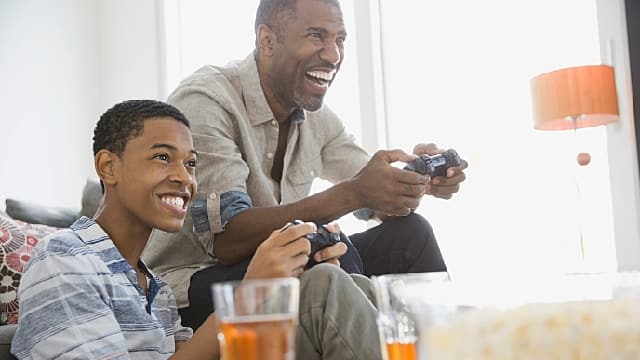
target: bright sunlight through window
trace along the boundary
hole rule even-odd
[[[410,151],[416,142],[434,142],[444,148],[455,148],[470,164],[461,191],[450,202],[426,197],[419,210],[432,223],[452,276],[488,273],[504,275],[508,273],[615,271],[613,227],[606,147],[606,129],[602,127],[562,132],[533,130],[529,82],[534,75],[565,67],[600,63],[595,2],[582,0],[542,0],[517,2],[502,0],[443,2],[439,1],[400,2],[382,0],[381,5],[382,43],[389,146]],[[593,160],[590,166],[578,168],[575,156],[580,152],[590,152]]]

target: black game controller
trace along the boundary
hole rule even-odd
[[[429,175],[430,177],[441,176],[446,176],[446,170],[450,167],[459,166],[461,162],[460,158],[455,150],[449,149],[443,153],[432,155],[424,154],[413,160],[407,163],[404,169],[413,171],[425,175]]]
[[[311,245],[310,259],[313,259],[314,254],[318,251],[335,244],[340,242],[340,234],[336,233],[333,233],[328,230],[327,225],[318,225],[316,232],[305,235],[305,236],[309,241]],[[294,220],[293,224],[301,224],[305,222],[298,220]]]

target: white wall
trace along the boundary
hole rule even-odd
[[[164,83],[166,78],[163,64],[164,52],[163,47],[159,45],[162,34],[162,29],[158,22],[158,1],[152,0],[91,0],[98,4],[98,12],[100,20],[100,24],[98,29],[101,61],[100,84],[102,91],[99,105],[104,110],[117,102],[129,99],[155,99],[162,100],[166,97]]]
[[[80,193],[91,164],[89,130],[90,122],[98,116],[99,79],[98,36],[94,30],[97,19],[96,2],[67,0],[53,2],[33,0],[3,0],[0,4],[0,94],[0,172],[0,196],[39,202],[50,205],[73,206],[79,207]]]
[[[51,206],[80,207],[81,192],[87,177],[94,177],[91,149],[91,138],[94,125],[101,113],[117,101],[129,98],[163,98],[159,65],[155,1],[95,0],[1,0],[0,6],[0,209],[4,209],[4,198],[32,201]]]

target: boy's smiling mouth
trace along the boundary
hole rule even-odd
[[[186,213],[187,207],[191,196],[187,193],[183,193],[179,195],[173,194],[164,194],[159,197],[162,203],[166,205],[176,212],[177,214],[182,215]]]

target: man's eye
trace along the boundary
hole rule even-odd
[[[169,159],[169,158],[168,154],[158,154],[153,156],[154,159],[158,159],[164,161],[168,161]]]
[[[320,39],[321,38],[321,34],[319,33],[310,33],[309,32],[308,37],[316,39]]]
[[[187,166],[193,168],[195,168],[197,165],[197,161],[195,160],[190,160],[187,162]]]

